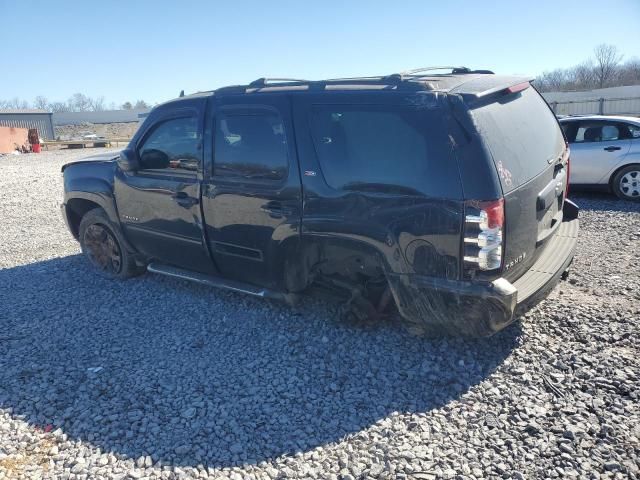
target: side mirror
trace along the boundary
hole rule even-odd
[[[150,149],[144,151],[141,156],[140,161],[141,167],[147,169],[164,169],[169,168],[170,164],[170,160],[168,155],[164,152],[160,150],[154,149]]]
[[[123,171],[127,171],[129,172],[138,170],[140,167],[140,163],[134,151],[129,149],[124,149],[126,150],[121,151],[117,162],[119,166]]]

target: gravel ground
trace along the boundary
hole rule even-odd
[[[640,358],[637,323],[640,318],[640,285],[637,255],[640,238],[640,206],[605,196],[575,196],[581,207],[581,238],[569,281],[560,283],[548,299],[514,325],[488,340],[436,339],[413,338],[391,322],[366,328],[339,323],[334,307],[308,298],[296,309],[149,274],[126,282],[107,281],[91,272],[61,220],[58,207],[61,196],[60,164],[92,152],[62,150],[0,159],[0,216],[0,479],[29,478],[224,478],[239,479],[312,478],[639,478],[640,438]]]

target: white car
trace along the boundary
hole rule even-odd
[[[620,116],[606,116],[590,115],[559,118],[559,120],[570,146],[571,153],[570,166],[570,184],[579,187],[600,189],[613,192],[620,198],[631,200],[640,201],[640,118]]]

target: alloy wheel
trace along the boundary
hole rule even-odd
[[[120,248],[117,242],[113,236],[104,226],[97,224],[93,224],[86,229],[84,235],[84,243],[89,258],[93,265],[105,272],[113,274],[118,274],[122,268],[122,257]]]

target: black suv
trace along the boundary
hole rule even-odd
[[[147,270],[261,296],[291,300],[312,286],[344,297],[347,313],[370,318],[396,308],[407,322],[441,332],[478,336],[493,334],[511,322],[515,315],[546,294],[563,274],[573,258],[578,233],[577,206],[566,199],[570,152],[554,115],[527,79],[495,75],[491,72],[456,68],[439,75],[426,68],[389,76],[312,81],[262,78],[244,86],[234,86],[177,98],[153,109],[125,150],[119,154],[84,160],[63,166],[65,194],[62,212],[69,228],[92,263],[112,277],[126,278]]]

